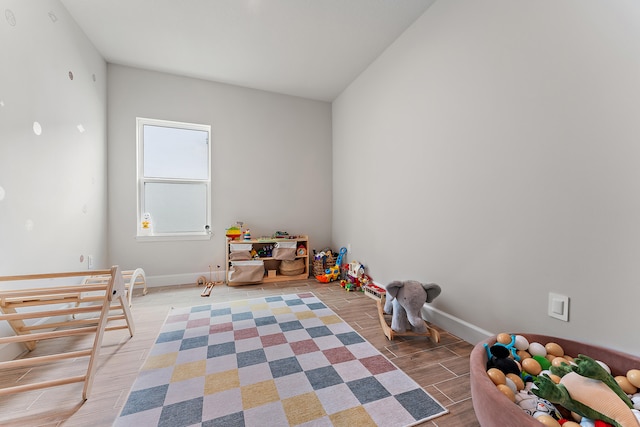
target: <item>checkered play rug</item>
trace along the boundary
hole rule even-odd
[[[278,426],[409,426],[446,413],[446,409],[365,340],[312,293],[286,295],[176,309],[170,312],[152,349],[134,384],[115,426]]]

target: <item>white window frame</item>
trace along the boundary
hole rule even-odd
[[[207,125],[172,121],[136,117],[137,136],[136,140],[137,146],[137,215],[136,238],[141,241],[184,240],[203,240],[210,239],[212,234],[211,221],[211,126]],[[208,133],[207,148],[207,163],[208,175],[206,179],[160,178],[144,177],[144,125],[204,131]],[[144,233],[142,229],[142,221],[144,221],[145,193],[145,183],[198,183],[206,185],[206,228],[197,232],[188,232],[182,231],[178,232],[158,233],[154,231],[151,235]],[[153,223],[153,216],[150,221]]]

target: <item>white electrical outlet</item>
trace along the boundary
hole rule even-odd
[[[570,297],[554,293],[549,293],[548,308],[548,316],[556,318],[568,322],[569,308],[569,298]]]
[[[88,269],[92,269],[93,267],[93,257],[92,255],[88,255],[87,258],[87,265]]]

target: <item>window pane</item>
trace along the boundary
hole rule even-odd
[[[157,178],[198,179],[208,179],[208,131],[148,125],[145,124],[143,130],[144,147],[143,176]]]
[[[204,183],[144,183],[145,199],[144,212],[150,212],[154,233],[204,232],[207,224],[206,214],[207,210],[206,202],[207,198],[206,190],[208,186]]]

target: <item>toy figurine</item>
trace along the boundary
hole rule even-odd
[[[153,226],[151,220],[151,214],[147,212],[143,214],[143,219],[141,223],[141,235],[152,235],[153,233]]]
[[[510,352],[506,346],[497,343],[490,347],[486,344],[484,346],[488,356],[487,369],[496,368],[506,374],[511,373],[518,375],[520,375],[520,369],[517,363],[513,359],[509,358]]]

